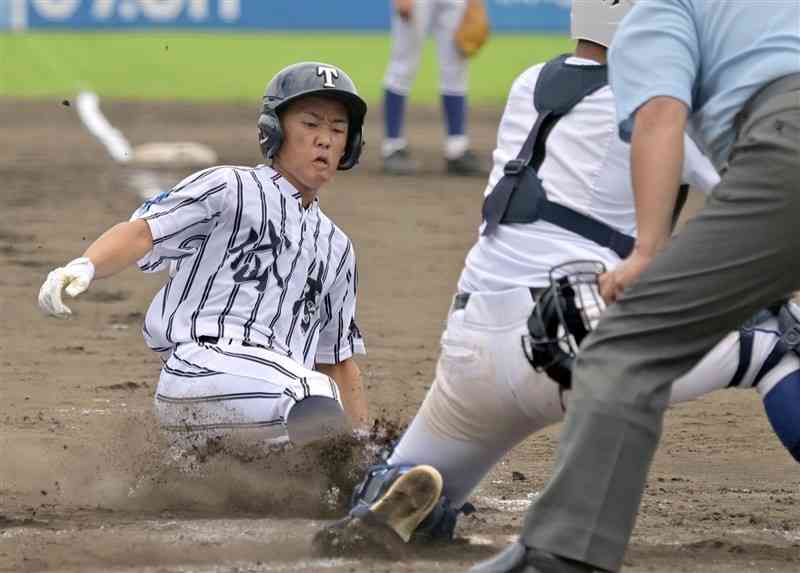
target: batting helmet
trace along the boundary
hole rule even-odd
[[[357,164],[364,145],[363,123],[367,108],[365,101],[358,94],[354,82],[343,70],[335,66],[318,62],[303,62],[286,67],[275,75],[266,88],[258,121],[259,142],[263,156],[268,160],[272,159],[278,151],[283,140],[283,134],[278,115],[293,101],[306,96],[321,95],[334,98],[342,102],[347,109],[349,122],[346,149],[338,165],[338,170],[348,170]]]
[[[587,40],[599,44],[608,48],[610,45],[620,22],[633,6],[635,0],[573,0],[571,11],[571,37],[575,40]]]
[[[565,388],[570,388],[572,366],[579,347],[583,340],[594,328],[605,305],[599,295],[598,278],[605,270],[603,263],[595,261],[573,261],[554,267],[550,272],[550,286],[537,296],[535,307],[528,321],[529,336],[523,337],[523,348],[530,363],[538,371],[544,371],[555,381]]]

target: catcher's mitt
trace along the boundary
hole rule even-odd
[[[475,55],[488,38],[490,32],[489,21],[486,7],[483,0],[467,0],[467,5],[460,23],[455,33],[454,38],[455,43],[460,52],[466,57],[471,57]]]

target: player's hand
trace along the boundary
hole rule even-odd
[[[653,260],[653,256],[642,252],[636,246],[631,254],[624,260],[613,270],[599,276],[598,282],[601,296],[607,304],[611,304],[617,300],[628,286],[633,283],[650,264]]]
[[[399,16],[402,20],[408,21],[412,16],[414,0],[394,0],[394,7],[395,11]]]
[[[86,257],[80,257],[70,262],[64,267],[60,267],[50,272],[47,277],[39,292],[38,299],[39,306],[44,313],[59,318],[67,318],[73,313],[62,301],[62,288],[70,297],[75,297],[87,290],[94,277],[95,271],[93,263]]]

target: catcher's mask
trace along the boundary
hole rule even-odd
[[[605,305],[599,293],[598,278],[606,269],[601,261],[572,261],[551,268],[549,275],[550,286],[537,295],[534,309],[528,321],[529,335],[522,337],[522,346],[528,360],[537,371],[545,373],[564,388],[570,388],[572,366],[579,347],[585,337],[594,328]]]
[[[358,94],[354,82],[341,68],[320,62],[303,62],[286,67],[275,75],[269,83],[263,96],[260,114],[257,122],[260,147],[264,158],[271,161],[280,148],[283,138],[279,115],[291,102],[303,97],[315,95],[335,98],[345,105],[348,115],[348,131],[346,148],[338,166],[338,170],[348,170],[357,164],[364,145],[363,124],[367,108],[365,101]]]

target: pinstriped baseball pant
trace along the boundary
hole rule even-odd
[[[521,538],[526,544],[611,571],[618,571],[633,529],[647,474],[661,434],[671,384],[729,331],[759,309],[800,288],[800,233],[796,230],[800,216],[800,79],[756,108],[742,126],[726,172],[704,208],[607,313],[597,329],[584,343],[573,376],[574,387],[552,478],[528,514]]]

